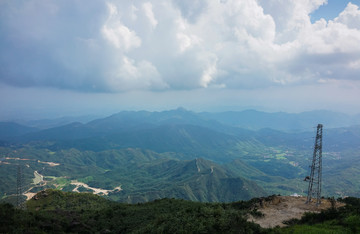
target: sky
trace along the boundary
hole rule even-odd
[[[60,0],[0,0],[0,120],[52,118],[73,115],[99,114],[106,115],[125,110],[147,110],[154,111],[174,109],[180,106],[193,111],[217,111],[254,109],[272,112],[281,111],[294,113],[311,110],[322,109],[354,114],[360,113],[360,0],[177,0]]]

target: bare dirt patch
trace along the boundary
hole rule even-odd
[[[28,198],[25,200],[30,200],[32,197],[36,195],[36,193],[30,192],[33,188],[40,186],[42,186],[46,184],[46,181],[43,180],[43,175],[42,175],[36,171],[34,171],[34,177],[33,182],[34,186],[30,187],[30,188],[22,194]]]
[[[85,187],[83,188],[89,189],[93,191],[93,194],[100,194],[107,195],[111,192],[117,191],[121,191],[122,190],[120,186],[119,186],[112,190],[108,190],[97,188],[95,188],[91,187],[84,183],[74,180],[70,182],[72,183],[70,184],[77,186],[71,191],[75,192],[79,192],[79,190],[77,190],[81,187]]]
[[[315,201],[309,204],[305,204],[307,198],[305,197],[279,196],[275,196],[266,202],[264,198],[258,205],[258,210],[265,215],[259,218],[251,216],[248,219],[248,221],[257,223],[264,228],[271,228],[277,226],[281,227],[286,226],[283,222],[287,220],[295,218],[300,219],[305,212],[312,212],[317,213],[321,211],[332,207],[331,202],[327,199],[322,199],[320,205],[316,206]],[[345,205],[342,203],[336,202],[334,207],[340,207]]]
[[[57,166],[61,165],[59,164],[61,163],[49,162],[45,162],[38,160],[38,164],[39,163],[47,164],[52,167]]]

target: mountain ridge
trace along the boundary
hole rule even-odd
[[[0,152],[4,158],[20,158],[24,155],[31,155],[43,162],[61,163],[59,167],[45,169],[54,174],[47,174],[55,177],[72,175],[74,180],[78,179],[92,187],[112,190],[119,185],[117,179],[138,195],[132,200],[145,201],[150,197],[165,196],[179,196],[188,199],[209,199],[220,195],[215,192],[205,193],[199,190],[210,190],[210,181],[220,189],[222,184],[227,186],[227,190],[233,193],[230,184],[238,184],[234,187],[240,187],[245,183],[243,179],[254,182],[268,193],[282,193],[288,195],[295,193],[304,194],[305,190],[303,179],[307,175],[314,142],[314,129],[298,132],[284,131],[265,128],[254,131],[207,120],[195,113],[182,109],[165,112],[123,112],[84,124],[77,122],[63,126],[39,131],[8,139],[8,142],[1,142]],[[360,126],[336,128],[325,128],[323,143],[324,173],[340,175],[342,181],[352,177],[360,168],[353,164],[360,152]],[[211,168],[208,164],[206,172],[203,177],[189,177],[200,181],[201,189],[196,190],[196,185],[186,180],[187,178],[172,174],[171,170],[185,171],[191,169],[196,172],[196,162],[192,161],[187,167],[184,163],[199,158],[212,161],[222,167]],[[330,177],[324,177],[324,193],[338,196],[343,194],[354,196],[358,194],[357,183],[340,183]],[[182,187],[168,189],[165,187],[175,183],[170,178],[182,183]],[[5,168],[10,161],[1,162],[0,169]],[[65,185],[66,190],[74,190],[74,185]],[[212,178],[208,172],[214,170],[217,178]],[[28,172],[29,182],[33,172]],[[162,174],[168,180],[161,181]],[[124,155],[134,155],[132,159]],[[225,195],[229,200],[232,194]],[[231,180],[238,177],[242,180]],[[142,163],[136,164],[136,159]],[[224,179],[221,185],[220,177]],[[146,190],[139,190],[140,186]],[[114,168],[120,169],[114,172]],[[125,158],[120,160],[120,156]],[[132,124],[128,125],[129,120]]]

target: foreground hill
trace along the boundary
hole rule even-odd
[[[14,208],[8,205],[0,205],[0,233],[21,233],[25,231],[29,233],[39,233],[43,232],[60,233],[64,232],[69,233],[230,233],[248,233],[255,232],[259,233],[261,230],[260,226],[246,221],[246,214],[251,211],[251,206],[252,202],[240,202],[228,204],[213,203],[201,203],[181,200],[169,199],[164,199],[158,200],[148,203],[133,205],[111,202],[95,195],[87,194],[66,193],[59,191],[51,190],[47,190],[38,194],[31,200],[26,203],[27,210],[14,210]]]
[[[256,217],[250,216],[248,221],[252,221],[258,224],[262,227],[269,228],[278,226],[282,227],[287,226],[288,220],[293,219],[300,219],[307,212],[314,213],[318,213],[324,210],[331,209],[337,209],[346,205],[333,199],[328,199],[322,198],[321,203],[317,205],[314,201],[308,204],[306,202],[308,197],[304,196],[271,196],[263,199],[262,198],[257,210],[264,215],[260,217]]]
[[[265,204],[273,203],[284,198],[275,196],[260,199],[256,198],[246,202],[242,201],[230,203],[203,203],[172,199],[166,199],[156,200],[152,202],[133,205],[113,202],[92,194],[67,193],[54,190],[47,190],[38,193],[35,197],[26,203],[27,210],[16,209],[8,204],[0,204],[0,233],[358,233],[360,229],[360,199],[354,198],[347,198],[341,201],[347,205],[342,207],[323,210],[319,214],[307,212],[301,220],[292,219],[285,222],[288,226],[284,228],[277,227],[272,229],[266,229],[253,222],[248,222],[247,218],[256,216],[261,219],[262,213],[256,210]],[[281,212],[281,207],[275,212]],[[277,215],[269,213],[267,215]]]

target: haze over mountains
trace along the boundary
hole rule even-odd
[[[204,120],[212,120],[227,125],[235,126],[247,129],[257,130],[263,128],[270,128],[278,130],[295,131],[307,129],[315,123],[321,122],[329,128],[339,127],[343,127],[360,124],[360,114],[354,115],[350,115],[337,112],[322,110],[304,112],[296,114],[297,113],[275,112],[271,113],[253,110],[216,112],[192,112],[180,107],[174,110],[158,112],[140,111],[123,111],[104,118],[93,116],[65,117],[54,119],[48,119],[28,120],[24,119],[5,121],[2,122],[13,122],[30,127],[41,129],[57,127],[75,122],[88,123],[96,120],[97,123],[113,121],[121,121],[125,124],[144,123],[158,124],[173,123],[186,123],[190,124],[201,125]],[[212,126],[209,122],[206,126]]]
[[[137,111],[123,111],[105,118],[95,119],[86,123],[74,122],[46,129],[42,129],[11,123],[0,123],[1,157],[0,167],[3,184],[0,189],[3,199],[8,199],[10,194],[14,194],[15,165],[20,161],[15,158],[27,159],[25,171],[27,188],[33,191],[48,187],[71,191],[78,190],[73,181],[79,181],[93,188],[105,189],[111,191],[106,196],[114,200],[133,203],[148,201],[164,197],[173,197],[201,201],[233,201],[276,193],[288,195],[294,193],[304,194],[306,189],[303,179],[309,172],[308,168],[314,142],[314,127],[319,123],[325,124],[323,145],[324,171],[323,191],[325,195],[338,196],[348,195],[359,196],[359,185],[353,178],[355,173],[360,172],[359,156],[360,152],[360,132],[359,119],[354,116],[325,111],[307,112],[298,114],[272,113],[253,111],[213,113],[197,113],[180,108],[175,110],[159,112]],[[45,177],[41,183],[31,182],[35,171]],[[82,191],[93,191],[80,186]],[[119,186],[121,190],[113,190]]]
[[[0,233],[334,233],[360,233],[360,0],[290,0],[135,0],[57,1],[35,0],[0,0]],[[283,207],[295,210],[306,205],[283,202],[283,196],[307,193],[316,129],[317,124],[323,124],[322,165],[322,195],[331,209],[318,214],[306,214],[302,221],[278,219],[293,225],[288,228],[263,229],[250,219],[263,215],[258,208],[274,202],[278,205],[269,213],[264,210],[264,214],[273,217],[280,213],[289,218]],[[345,201],[346,206],[336,210],[333,197]],[[27,209],[19,209],[25,203]]]

